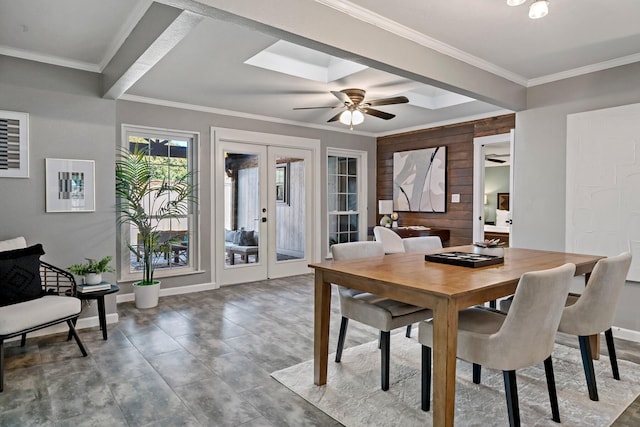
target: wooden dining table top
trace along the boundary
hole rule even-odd
[[[463,299],[467,296],[476,295],[472,300],[477,300],[478,292],[482,294],[479,299],[485,301],[504,296],[505,287],[514,289],[521,276],[526,272],[553,268],[568,263],[576,264],[576,275],[581,275],[591,271],[598,259],[603,258],[598,256],[521,248],[504,248],[504,263],[475,268],[425,261],[425,252],[390,254],[380,257],[338,261],[327,261],[310,265],[313,269],[322,270],[328,282],[332,274],[339,274],[342,279],[350,276],[352,280],[364,279],[368,281],[367,288],[371,289],[372,283],[379,283],[381,294],[386,294],[385,288],[393,287],[393,297],[402,300],[403,289],[410,292],[410,303],[420,305],[416,300],[416,295],[422,293],[447,298]],[[473,252],[473,245],[468,245],[434,250],[427,253],[452,252]],[[491,297],[492,289],[496,289],[496,297]]]

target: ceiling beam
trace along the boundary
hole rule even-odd
[[[202,15],[154,2],[152,4],[103,71],[103,98],[118,99],[159,61],[203,19]]]
[[[526,87],[447,55],[426,46],[314,0],[242,0],[158,0],[164,3],[212,17],[238,23],[279,38],[413,80],[448,90],[515,111],[526,109]]]

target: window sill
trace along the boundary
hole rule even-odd
[[[207,271],[203,270],[186,269],[183,271],[161,272],[157,272],[153,275],[155,279],[161,279],[175,277],[179,277],[205,273]],[[132,276],[122,277],[117,278],[117,284],[124,283],[132,283],[140,281],[142,279],[141,275],[136,277]]]

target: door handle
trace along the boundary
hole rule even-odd
[[[261,222],[265,223],[267,222],[267,218],[266,217],[262,217],[261,220]]]

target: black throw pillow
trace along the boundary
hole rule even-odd
[[[0,306],[4,306],[43,297],[40,274],[40,256],[45,253],[40,243],[26,248],[0,252]]]
[[[254,237],[254,232],[253,230],[249,231],[242,230],[239,242],[240,247],[241,246],[254,246],[256,245]]]

